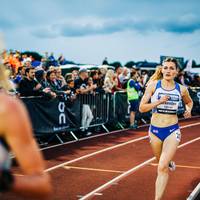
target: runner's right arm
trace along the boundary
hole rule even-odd
[[[149,101],[155,90],[156,83],[155,81],[151,83],[147,86],[147,87],[143,96],[140,103],[139,110],[141,113],[150,111],[151,110],[161,104],[167,101],[169,98],[168,96],[164,96],[160,98],[160,99],[155,102],[151,103],[149,103]]]
[[[1,135],[5,140],[8,144],[15,156],[22,171],[23,175],[21,176],[14,176],[14,180],[12,184],[10,189],[15,192],[27,197],[46,198],[51,193],[51,189],[50,178],[48,174],[44,172],[44,162],[40,152],[34,139],[31,126],[28,115],[24,107],[20,101],[6,95],[3,102],[1,100],[4,109],[0,113],[0,120],[1,118],[0,127],[0,131]]]

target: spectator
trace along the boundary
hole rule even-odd
[[[91,92],[96,89],[97,86],[96,85],[92,85],[88,86],[88,74],[87,69],[83,69],[85,68],[79,70],[79,78],[74,81],[75,85],[76,92],[80,93],[81,94],[87,94]],[[93,118],[93,116],[92,112],[90,108],[90,106],[87,101],[88,100],[84,98],[84,95],[82,99],[83,100],[82,115],[82,119],[81,123],[83,128],[82,129],[83,132],[87,131],[86,132],[86,136],[88,136],[92,134],[88,129],[89,126]]]
[[[105,57],[102,63],[102,65],[109,65],[107,57]]]
[[[91,106],[93,110],[93,105],[85,104],[83,104],[83,108],[82,113],[83,111],[82,118],[82,123],[83,131],[84,129],[87,133],[85,134],[88,136],[92,134],[92,132],[90,132],[88,128],[94,117],[93,116],[91,108]],[[88,80],[86,88],[89,89],[88,95],[89,94],[95,94],[95,89],[92,77],[89,77]],[[94,89],[91,89],[92,88]]]
[[[18,68],[18,71],[13,81],[17,88],[18,88],[19,83],[23,78],[25,75],[25,67],[22,67],[22,66]]]
[[[128,68],[127,67],[123,67],[122,73],[119,75],[119,80],[121,84],[123,89],[127,88],[127,83],[130,78],[130,74]]]
[[[74,98],[75,99],[77,94],[74,86],[74,80],[72,79],[68,79],[67,82],[67,86],[69,91],[70,89],[70,93],[69,96]]]
[[[128,81],[127,86],[127,94],[128,100],[130,104],[130,128],[135,129],[137,128],[137,123],[135,121],[135,117],[137,110],[138,112],[139,104],[139,96],[138,91],[142,89],[142,88],[139,82],[138,81],[139,78],[137,73],[136,72],[132,72],[131,75],[131,79]]]
[[[95,69],[95,71],[91,71],[90,76],[92,79],[94,84],[97,84],[98,80],[98,73]]]
[[[194,76],[193,80],[194,79],[191,84],[192,87],[200,87],[200,76],[198,74],[194,75]]]
[[[78,75],[78,73],[79,75],[78,70],[73,70],[71,74],[72,75],[72,79],[75,80],[79,77]]]
[[[142,74],[142,84],[145,86],[149,79],[148,71],[146,70],[144,70]]]
[[[104,82],[104,86],[103,87],[106,93],[114,93],[115,89],[115,88],[117,84],[116,78],[113,70],[109,69],[106,74]]]
[[[62,65],[66,65],[68,63],[64,56],[61,54],[58,59],[59,64]]]
[[[58,63],[55,58],[53,52],[52,52],[48,58],[49,65],[52,66],[58,66]]]
[[[102,65],[99,69],[99,75],[101,75],[100,79],[101,78],[103,77],[103,79],[104,79],[107,72],[107,70],[108,70],[106,65]]]
[[[92,77],[89,77],[88,80],[86,88],[89,88],[87,89],[92,88],[94,88],[88,92],[91,94],[94,94],[96,90],[96,84],[94,84]]]
[[[24,66],[27,68],[32,68],[31,61],[26,61]]]
[[[31,64],[32,60],[31,58],[26,55],[28,54],[23,54],[22,57],[22,64],[25,65],[26,65],[26,62],[30,62]]]
[[[122,89],[122,85],[119,79],[119,77],[122,72],[122,68],[120,65],[115,68],[116,80],[117,83],[114,89],[116,90],[114,91],[124,91],[124,89]]]
[[[185,86],[189,86],[192,82],[192,78],[186,73],[188,72],[181,71],[177,74],[179,75],[175,78],[175,81]]]
[[[19,60],[19,55],[17,54],[11,53],[9,57],[9,61],[13,74],[16,74],[18,69],[21,65],[21,62]]]
[[[94,84],[98,85],[97,86],[96,90],[94,91],[99,92],[104,92],[103,87],[103,83],[101,83],[102,81],[103,80],[99,78],[99,76],[98,71],[94,70],[96,71],[92,71],[90,75],[91,79],[92,77],[93,83]]]
[[[42,86],[36,81],[35,76],[35,69],[33,68],[26,68],[25,73],[25,77],[19,82],[19,86],[18,90],[20,94],[20,96],[38,96],[42,94],[42,91],[40,90]]]
[[[94,85],[91,87],[87,88],[86,85],[87,87],[88,74],[87,69],[83,68],[84,69],[80,69],[79,72],[79,76],[74,82],[75,86],[75,90],[76,89],[78,93],[82,94],[86,94],[92,90],[96,89],[96,87],[98,86]]]
[[[47,82],[46,75],[47,74],[46,71],[42,70],[39,70],[35,72],[35,76],[38,82],[45,88],[49,86]]]
[[[50,71],[50,69],[47,73],[47,80],[49,84],[49,86],[52,92],[56,93],[56,95],[61,96],[59,97],[65,98],[68,96],[66,95],[70,93],[70,91],[66,90],[67,91],[62,90],[62,89],[56,78],[56,75],[55,70]]]
[[[56,74],[56,78],[59,83],[61,88],[64,86],[66,86],[66,82],[64,77],[62,75],[62,69],[59,67],[58,66],[55,70]]]
[[[72,77],[72,73],[66,73],[64,77],[65,79],[66,84],[67,82],[67,81],[71,79],[74,80]]]
[[[56,93],[51,90],[51,87],[48,82],[46,76],[47,76],[47,72],[43,70],[39,70],[38,72],[37,70],[35,75],[37,80],[41,85],[42,86],[41,88],[44,92],[44,96],[47,97],[51,98],[55,98],[57,97]]]
[[[107,68],[103,67],[105,68],[100,68],[98,71],[97,88],[98,86],[99,90],[99,91],[104,92],[105,92],[103,88],[104,84],[105,76],[107,72]]]

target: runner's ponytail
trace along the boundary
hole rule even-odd
[[[162,66],[160,65],[158,66],[157,66],[156,70],[152,76],[150,78],[146,85],[150,85],[148,84],[152,82],[152,81],[161,80],[163,76],[162,73],[161,69],[162,71]]]

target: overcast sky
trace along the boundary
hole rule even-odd
[[[45,51],[54,52],[57,57],[62,52],[67,59],[82,63],[101,64],[104,57],[108,57],[108,62],[119,61],[123,64],[131,60],[135,61],[144,60],[159,62],[160,55],[184,57],[186,59],[194,59],[200,64],[200,1],[196,0],[182,0],[178,1],[172,0],[165,1],[155,0],[71,0],[21,0],[5,1],[1,0],[0,9],[0,30],[3,34],[7,49],[30,50],[38,51],[43,55]]]

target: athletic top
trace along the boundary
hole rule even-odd
[[[11,160],[9,152],[9,148],[7,144],[3,138],[1,136],[0,139],[0,170],[3,169],[10,169],[11,165]]]
[[[177,114],[178,110],[179,104],[181,104],[181,98],[182,100],[180,88],[179,83],[175,82],[175,88],[171,90],[167,90],[163,89],[161,84],[161,80],[160,79],[157,83],[155,91],[151,98],[151,101],[152,103],[158,100],[163,96],[169,96],[170,98],[166,102],[159,105],[156,108],[152,109],[153,114],[154,113],[171,114]]]

